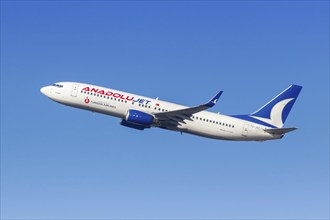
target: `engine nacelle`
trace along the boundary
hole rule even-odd
[[[145,125],[141,125],[133,123],[131,123],[127,121],[124,119],[123,118],[120,124],[123,126],[133,128],[139,130],[144,130],[146,128],[150,128],[150,126],[146,127]]]
[[[136,126],[140,128],[137,129],[146,128],[150,128],[153,123],[154,119],[155,118],[151,115],[137,110],[129,110],[127,113],[125,120],[126,121],[121,123],[122,125],[135,128]],[[132,126],[128,126],[128,124],[134,125]]]

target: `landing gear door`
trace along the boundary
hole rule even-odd
[[[73,84],[72,87],[71,96],[76,97],[77,97],[78,89],[78,85],[77,84]]]

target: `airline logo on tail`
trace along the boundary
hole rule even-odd
[[[270,114],[270,118],[266,118],[255,116],[250,116],[264,122],[275,126],[280,128],[283,127],[284,122],[283,122],[282,118],[282,114],[284,109],[287,105],[289,103],[293,100],[295,99],[293,98],[287,98],[289,99],[285,99],[279,102],[272,107]]]
[[[255,112],[249,115],[251,117],[260,121],[276,127],[278,128],[282,128],[286,119],[296,100],[302,88],[301,86],[295,85],[291,85],[286,89],[270,101]]]

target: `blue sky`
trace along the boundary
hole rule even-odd
[[[1,219],[72,219],[96,218],[109,219],[128,218],[201,219],[329,219],[329,1],[317,1],[148,1],[1,1]],[[227,114],[251,113],[292,83],[302,85],[303,89],[286,122],[286,127],[296,126],[300,129],[289,134],[283,140],[264,142],[225,142],[153,128],[142,132],[120,126],[119,119],[59,105],[43,96],[38,89],[58,81],[76,81],[90,83],[192,106],[206,101],[219,90],[224,90],[224,94],[212,111]]]

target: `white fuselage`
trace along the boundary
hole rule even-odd
[[[136,110],[153,115],[160,112],[172,111],[187,108],[186,106],[176,104],[151,98],[129,93],[88,84],[71,82],[61,82],[59,86],[47,86],[42,88],[41,92],[53,100],[62,104],[74,107],[125,119],[129,110]],[[153,126],[192,134],[215,139],[230,140],[261,141],[273,139],[279,139],[283,135],[276,135],[265,132],[269,127],[241,119],[206,111],[202,111],[192,115],[192,117],[187,119],[175,126],[160,126],[156,124]]]

